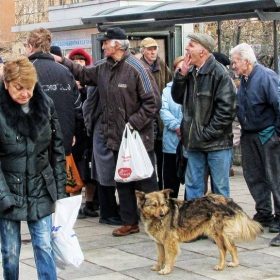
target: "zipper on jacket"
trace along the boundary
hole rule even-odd
[[[197,74],[197,71],[194,69],[192,72],[192,73],[194,80],[194,86],[192,100],[193,98],[192,111],[192,121],[190,127],[190,132],[191,132],[193,124],[194,118],[194,111],[195,99],[197,92],[197,82],[196,78]],[[188,146],[189,149],[190,143],[191,133],[189,133]]]

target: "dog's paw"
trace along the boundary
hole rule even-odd
[[[230,267],[237,267],[239,264],[240,263],[230,262],[229,262],[227,266]]]
[[[160,270],[158,273],[162,275],[165,275],[170,273],[171,271],[171,269],[165,267],[165,268]]]
[[[220,271],[224,269],[224,265],[221,265],[219,264],[214,267],[214,268],[216,271]]]
[[[160,271],[161,270],[161,266],[158,264],[154,265],[151,267],[151,270],[156,271]]]

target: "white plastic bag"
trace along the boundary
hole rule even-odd
[[[127,182],[136,181],[151,177],[154,170],[153,166],[150,159],[145,147],[139,134],[137,130],[130,131],[129,124],[126,124],[125,129],[123,133],[121,145],[119,151],[114,180],[118,182]]]
[[[82,195],[77,195],[58,200],[55,202],[56,204],[55,212],[52,216],[52,234],[53,248],[56,259],[57,260],[67,265],[72,265],[78,267],[84,260],[84,256],[81,250],[78,239],[73,229],[74,224],[76,220],[81,204],[82,200]]]

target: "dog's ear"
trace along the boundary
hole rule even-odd
[[[166,200],[168,200],[170,197],[170,193],[173,193],[173,190],[171,189],[165,189],[161,191],[164,195]]]
[[[145,201],[145,193],[140,191],[135,190],[135,192],[137,200],[137,205],[141,208],[143,205]]]

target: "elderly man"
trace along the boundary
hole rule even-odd
[[[223,65],[216,61],[212,53],[215,47],[215,42],[211,36],[200,34],[189,34],[187,38],[191,39],[186,47],[185,59],[181,69],[176,72],[172,89],[172,96],[175,102],[182,104],[183,114],[183,119],[181,127],[182,140],[188,155],[188,160],[185,183],[187,200],[203,196],[204,194],[204,175],[207,167],[209,166],[213,182],[214,193],[221,194],[226,197],[230,197],[229,176],[229,172],[232,154],[233,140],[232,125],[235,115],[235,102],[236,88],[226,69]]]
[[[237,114],[241,127],[241,145],[243,173],[250,192],[255,202],[255,208],[257,212],[253,218],[264,226],[269,226],[269,232],[279,232],[280,218],[280,148],[280,116],[278,86],[278,75],[273,71],[257,63],[257,59],[251,46],[245,43],[242,43],[231,50],[232,63],[232,67],[236,74],[241,77],[237,97]],[[280,246],[280,235],[272,240],[271,245]],[[272,212],[271,194],[273,196],[275,216]]]
[[[157,42],[151,37],[147,37],[141,41],[140,46],[140,51],[142,55],[141,59],[149,68],[156,82],[161,95],[163,90],[166,86],[172,79],[172,75],[170,70],[164,61],[159,58],[158,54],[159,46]],[[155,135],[155,143],[154,148],[156,156],[157,162],[157,170],[159,190],[163,189],[162,175],[163,163],[162,141],[163,133],[163,128],[164,126],[159,114],[159,112],[156,116],[154,129]],[[166,185],[165,188],[169,188]]]
[[[68,59],[55,56],[55,60],[62,63],[69,68],[77,80],[86,85],[97,85],[100,98],[101,113],[100,134],[102,134],[105,140],[103,144],[109,149],[113,151],[114,157],[110,163],[105,157],[106,164],[103,165],[108,178],[114,177],[114,173],[122,136],[126,123],[129,123],[134,129],[138,130],[152,162],[154,164],[153,118],[159,110],[161,106],[160,94],[148,68],[145,68],[141,62],[130,53],[129,48],[129,42],[126,34],[124,30],[118,27],[114,27],[107,30],[104,35],[100,36],[99,40],[103,42],[102,47],[104,52],[105,58],[96,62],[94,66],[88,67],[79,65]],[[138,182],[120,183],[116,183],[119,196],[121,218],[123,222],[123,226],[113,231],[113,236],[125,236],[130,234],[139,232],[136,197],[135,190],[139,188],[146,192],[150,192],[158,190],[156,175],[154,171],[152,177]]]

